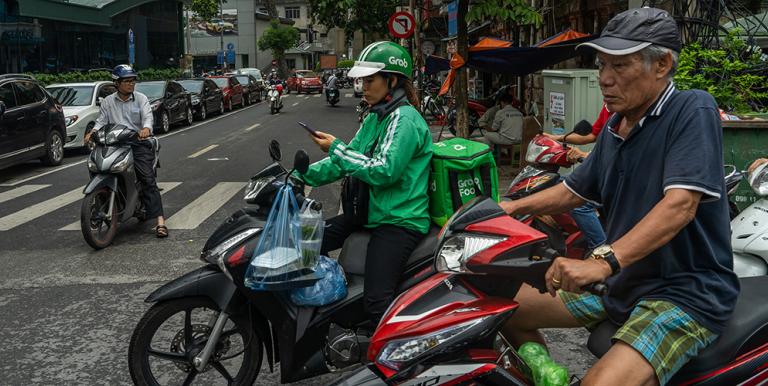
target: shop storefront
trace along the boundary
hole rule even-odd
[[[66,3],[58,0],[0,0],[0,73],[21,72],[60,72],[106,68],[132,61],[139,68],[155,68],[178,67],[178,62],[183,50],[181,28],[182,3],[176,0],[70,0]],[[133,44],[129,43],[130,30],[133,36]]]

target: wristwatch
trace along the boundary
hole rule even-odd
[[[617,274],[620,272],[621,268],[612,248],[610,244],[604,244],[595,248],[592,252],[590,257],[596,260],[603,260],[607,262],[611,268],[611,277]]]

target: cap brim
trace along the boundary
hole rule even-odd
[[[589,42],[580,44],[576,48],[577,50],[585,48],[591,48],[610,55],[628,55],[639,51],[651,45],[653,43],[647,42],[636,41],[612,37],[601,37]]]
[[[349,71],[347,76],[354,78],[363,77],[369,76],[381,71],[385,68],[385,64],[374,62],[368,62],[356,61],[353,67]]]

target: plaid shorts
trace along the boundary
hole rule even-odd
[[[654,369],[661,385],[665,385],[680,368],[718,337],[702,326],[676,305],[663,300],[641,300],[634,308],[629,318],[612,337],[612,341],[620,340],[631,346],[645,357]],[[560,290],[558,292],[567,309],[582,325],[591,330],[608,317],[600,297],[589,293],[577,294]]]

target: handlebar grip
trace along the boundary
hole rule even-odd
[[[595,295],[599,296],[603,296],[607,295],[609,291],[609,287],[604,283],[593,283],[586,286],[582,287],[582,289]]]
[[[579,157],[575,160],[579,163],[582,163],[584,161],[584,157]]]

